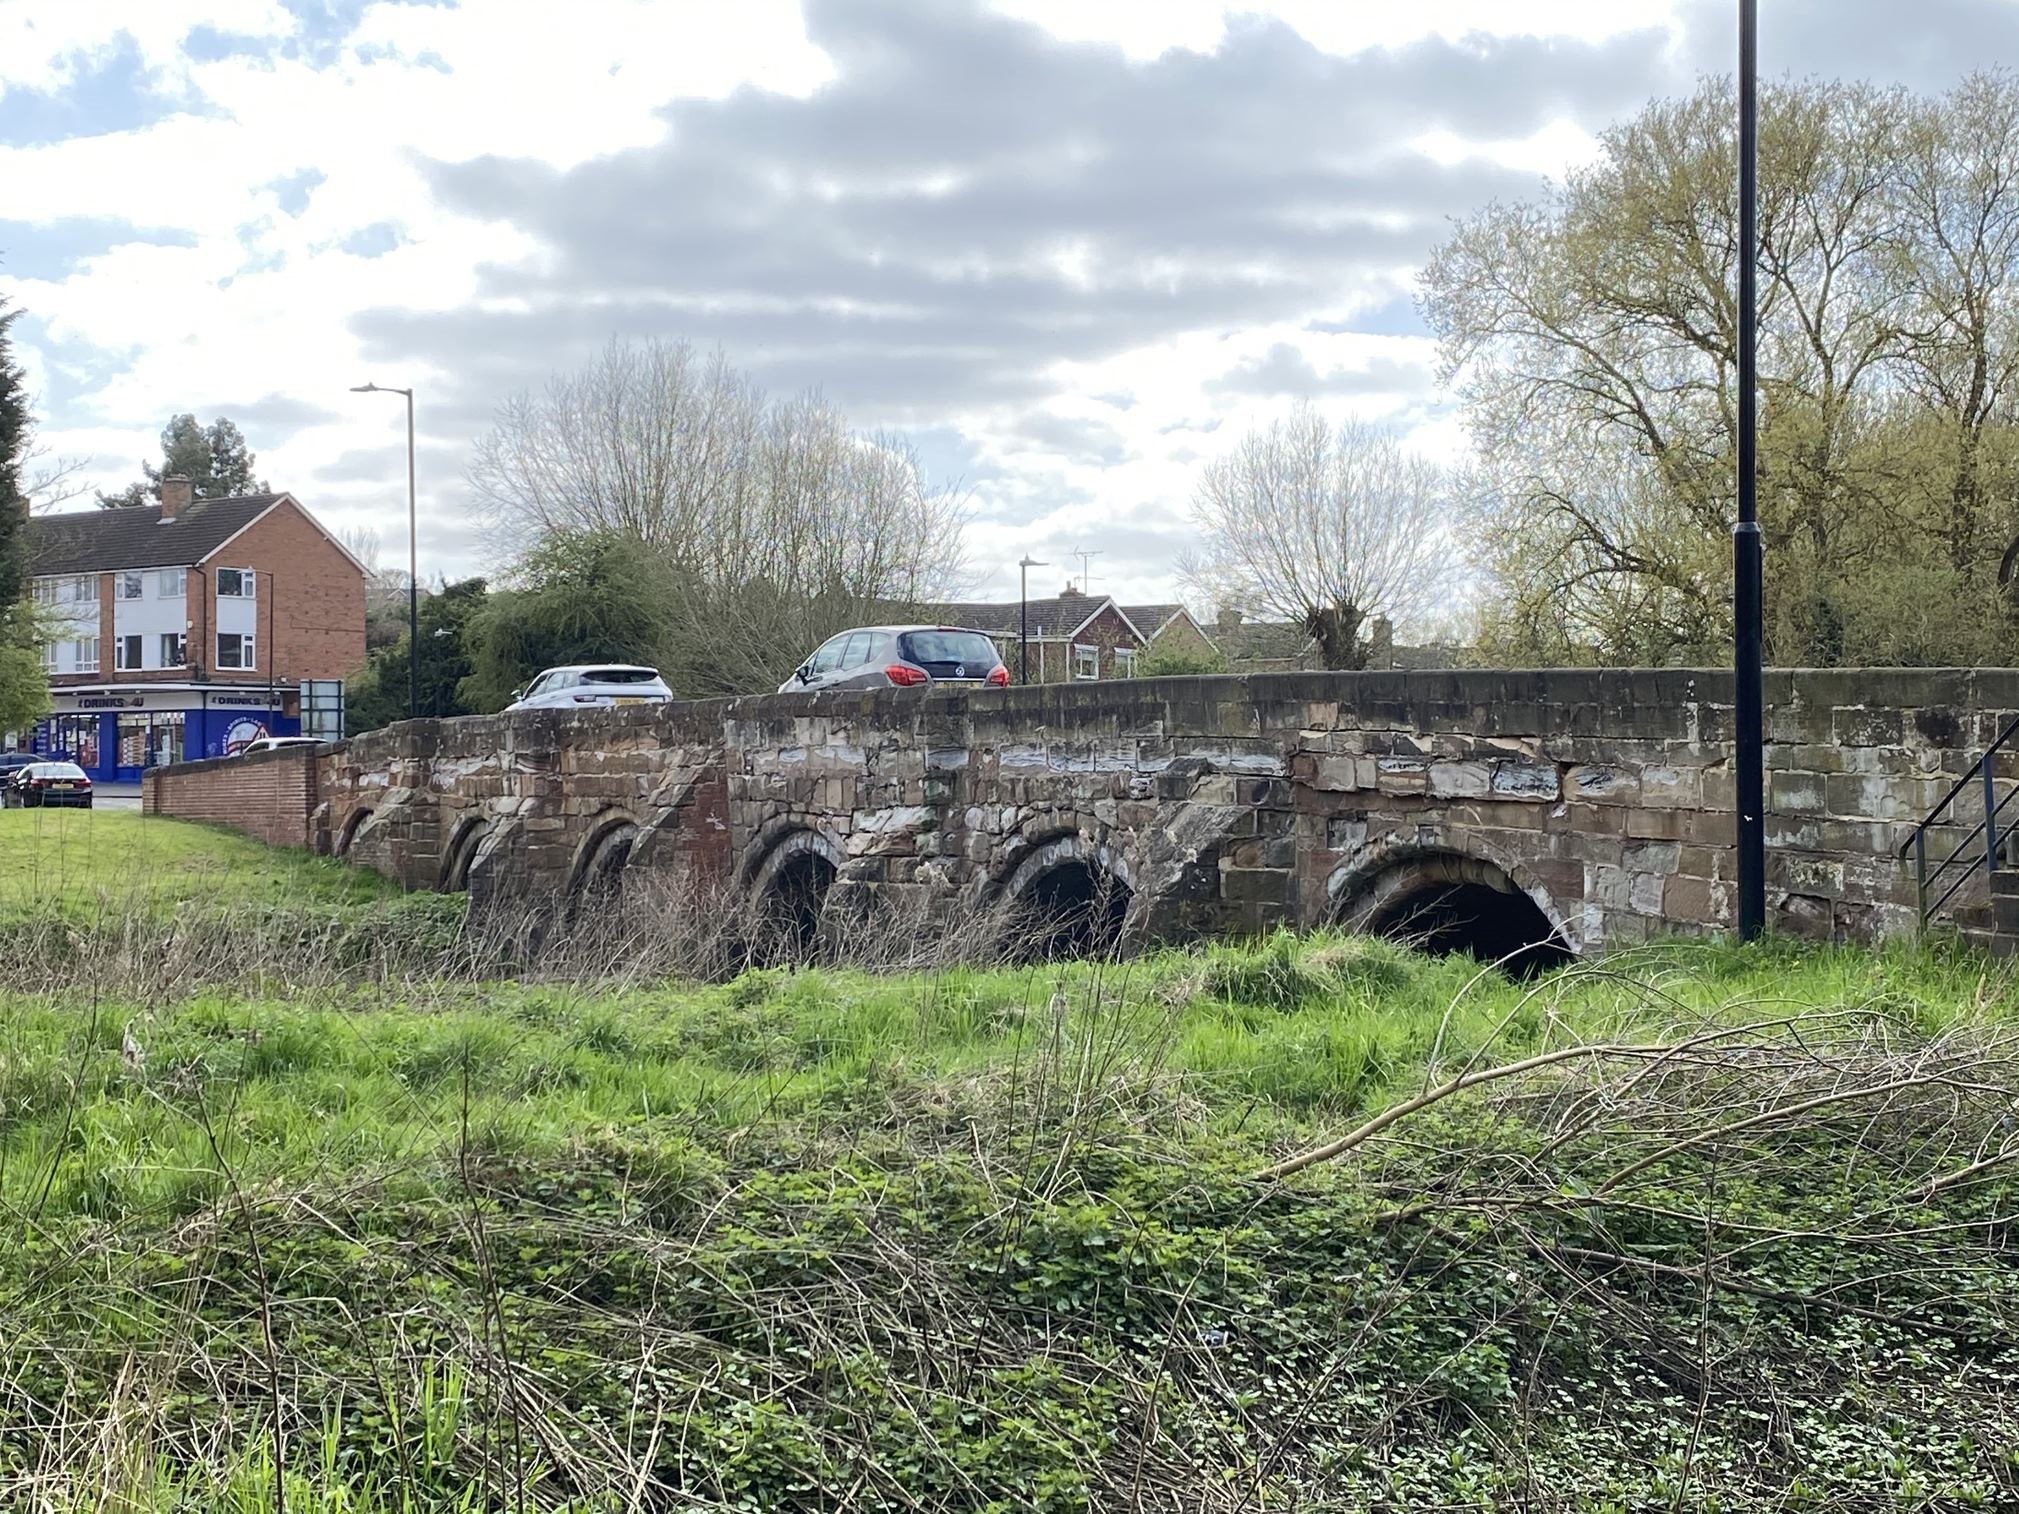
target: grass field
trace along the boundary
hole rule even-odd
[[[160,915],[190,903],[220,907],[281,902],[355,904],[391,897],[397,889],[378,875],[304,853],[275,848],[219,828],[164,820],[124,810],[0,809],[0,917],[51,907],[74,919],[133,913]]]
[[[336,972],[283,1001],[195,978],[144,996],[85,980],[0,998],[0,1506],[60,1510],[590,1510],[1953,1509],[2019,1501],[2019,1272],[2009,1242],[2019,1061],[2014,984],[1967,955],[1671,943],[1517,985],[1462,959],[1428,961],[1380,941],[1286,937],[1117,963],[900,975],[770,970],[716,984],[430,981]],[[161,844],[159,865],[233,872],[225,837],[199,830]],[[1338,1153],[1277,1177],[1263,1171],[1344,1137]],[[385,928],[370,888],[344,909]],[[258,877],[301,863],[261,856]]]

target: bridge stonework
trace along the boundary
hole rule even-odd
[[[1167,939],[1334,923],[1386,928],[1463,895],[1472,915],[1503,909],[1514,928],[1578,953],[1731,924],[1735,887],[1730,674],[1714,670],[1555,670],[1288,674],[1055,685],[981,694],[843,693],[403,723],[317,752],[247,760],[312,763],[314,803],[302,841],[422,888],[470,888],[476,909],[506,894],[563,899],[593,883],[650,879],[792,895],[826,919],[886,902],[971,911],[1084,897],[1088,879],[1105,886],[1125,927],[1141,939]],[[1914,880],[1893,851],[2019,707],[2019,670],[1853,670],[1769,673],[1769,911],[1778,928],[1819,937],[1868,940],[1914,929]],[[172,768],[149,778],[150,806],[172,812],[193,787]]]

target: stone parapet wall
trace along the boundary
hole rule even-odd
[[[166,814],[236,809],[248,830],[346,855],[417,887],[469,887],[480,900],[505,891],[564,896],[608,872],[762,888],[784,846],[815,850],[834,864],[837,898],[985,907],[1024,894],[1049,867],[1084,864],[1127,885],[1132,918],[1148,935],[1175,936],[1343,920],[1422,859],[1455,859],[1527,896],[1568,946],[1583,951],[1731,923],[1734,902],[1730,673],[1722,670],[1544,670],[1282,674],[1073,684],[947,695],[849,692],[404,723],[317,752],[306,821],[294,793],[231,803],[175,767],[150,776],[151,806]],[[1769,908],[1778,927],[1835,938],[1869,939],[1913,928],[1913,879],[1894,850],[2019,710],[2019,670],[1776,671],[1767,675]],[[1944,856],[1957,836],[1938,831],[1931,854]]]

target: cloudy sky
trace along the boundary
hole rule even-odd
[[[1167,592],[1198,462],[1299,396],[1405,427],[1431,452],[1461,445],[1413,299],[1415,271],[1450,221],[1491,199],[1529,196],[1589,155],[1603,126],[1730,64],[1732,0],[649,0],[0,0],[0,294],[25,309],[15,339],[41,399],[44,441],[105,487],[131,480],[170,413],[229,414],[248,433],[264,475],[340,527],[368,525],[404,546],[403,415],[396,399],[347,393],[364,380],[419,389],[423,574],[485,565],[461,475],[499,399],[580,362],[613,334],[678,336],[715,347],[775,391],[818,386],[860,425],[908,433],[937,477],[964,481],[975,509],[972,552],[991,589],[1014,591],[1014,558],[1095,550],[1092,587],[1136,598]],[[2019,60],[2019,0],[1762,0],[1766,71],[1869,77],[1938,89],[1986,61]]]

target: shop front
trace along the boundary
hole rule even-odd
[[[230,755],[258,736],[299,734],[299,693],[291,688],[233,688],[196,684],[181,686],[156,684],[146,688],[53,690],[54,713],[38,724],[30,745],[38,755],[75,761],[97,782],[137,783],[148,767],[179,761]]]

